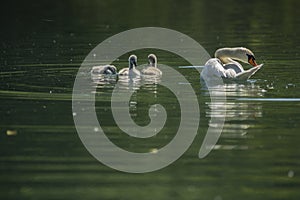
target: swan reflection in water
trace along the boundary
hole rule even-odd
[[[226,100],[222,102],[222,101],[215,102],[208,100],[205,103],[205,112],[206,118],[220,118],[225,117],[225,122],[222,131],[221,138],[213,148],[215,150],[219,149],[226,150],[232,150],[234,149],[245,150],[249,148],[247,145],[241,145],[239,139],[245,139],[251,137],[247,134],[251,128],[254,128],[258,118],[262,117],[262,106],[261,102],[242,102],[237,99],[244,97],[262,97],[266,91],[253,83],[249,82],[242,83],[226,83],[221,86],[217,85],[208,88],[203,86],[202,91],[203,95],[209,98],[210,96],[210,92],[213,92],[216,97],[218,97],[218,92],[220,96],[226,94]],[[208,124],[210,128],[214,129],[217,125],[210,119]]]
[[[129,106],[132,116],[133,117],[137,115],[137,95],[138,91],[142,89],[146,91],[145,95],[150,95],[149,98],[152,98],[157,99],[158,89],[158,85],[161,81],[161,76],[145,75],[124,76],[106,75],[100,74],[102,75],[97,75],[91,76],[93,83],[94,87],[98,89],[105,89],[102,92],[111,94],[112,90],[116,90],[120,92],[131,93],[132,93],[132,95],[129,102]],[[154,108],[157,106],[153,104]],[[98,90],[99,93],[102,90]]]
[[[202,87],[200,95],[201,95],[201,99],[205,99],[205,103],[200,101],[200,107],[204,105],[205,107],[205,118],[208,119],[208,126],[213,129],[219,125],[211,118],[225,118],[225,122],[221,134],[221,138],[213,148],[215,150],[219,149],[228,150],[238,149],[243,150],[248,149],[248,145],[242,145],[240,140],[252,137],[247,133],[253,128],[254,128],[258,118],[262,118],[262,106],[261,102],[250,102],[240,101],[237,99],[244,97],[263,97],[266,91],[257,84],[248,80],[247,82],[239,83],[227,83],[220,85],[213,85],[208,88],[201,81],[200,83]],[[158,91],[158,85],[162,81],[160,76],[124,76],[105,78],[92,78],[97,88],[110,88],[107,93],[111,94],[112,90],[117,89],[126,92],[131,91],[132,95],[129,101],[129,108],[131,117],[137,117],[140,107],[142,102],[138,102],[138,91],[142,90],[144,99],[148,99],[151,98],[155,102],[157,101]],[[226,101],[211,101],[212,92],[215,97],[222,96],[225,91]],[[161,114],[157,111],[154,115],[158,115]],[[145,105],[141,110],[149,106]],[[105,93],[105,90],[101,90],[101,92]],[[148,94],[149,98],[145,98]]]

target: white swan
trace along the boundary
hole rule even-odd
[[[152,75],[161,76],[162,74],[161,69],[160,71],[157,67],[157,57],[153,54],[149,54],[148,57],[148,62],[149,66],[142,70],[142,74],[145,75]]]
[[[138,76],[140,75],[140,71],[135,68],[137,65],[137,56],[135,55],[130,55],[129,60],[128,58],[129,63],[129,67],[128,68],[124,68],[120,70],[118,74],[121,75],[134,76]]]
[[[105,74],[107,75],[112,74],[116,74],[117,72],[117,68],[113,65],[103,65],[101,66],[96,66],[92,67],[91,74],[94,75],[98,75]]]
[[[242,47],[237,47],[235,48],[224,48],[218,49],[215,53],[215,58],[209,59],[206,63],[201,73],[201,77],[204,78],[215,77],[219,77],[227,79],[246,80],[248,79],[261,68],[263,64],[257,65],[254,55],[249,49]],[[247,63],[254,67],[248,70],[244,70],[241,64],[237,60],[242,62]]]

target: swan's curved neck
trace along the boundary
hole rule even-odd
[[[129,70],[134,69],[135,68],[134,64],[130,61],[129,62]]]
[[[237,60],[243,62],[244,62],[243,59],[242,59],[237,51],[237,48],[220,48],[222,49],[218,49],[215,53],[215,57],[221,60],[221,62],[225,64],[230,63],[232,63],[237,62],[233,60]]]
[[[150,66],[153,67],[157,68],[157,63],[155,61],[154,63],[150,63]]]

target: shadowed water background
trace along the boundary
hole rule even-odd
[[[225,1],[221,3],[217,1],[153,1],[9,1],[1,6],[0,59],[0,199],[7,199],[206,199],[218,200],[237,199],[299,199],[300,178],[299,121],[300,95],[299,36],[300,18],[298,10],[300,3],[296,1]],[[156,53],[159,63],[174,67],[187,79],[194,89],[199,101],[200,113],[200,121],[198,133],[193,143],[181,158],[169,166],[161,170],[144,174],[130,174],[116,171],[100,163],[89,154],[79,139],[73,122],[72,105],[72,91],[76,73],[87,54],[106,38],[125,30],[148,26],[164,27],[176,30],[188,35],[201,44],[212,56],[217,48],[223,47],[246,46],[255,52],[257,63],[265,63],[261,70],[247,82],[226,84],[227,103],[219,105],[211,103],[208,92],[199,79],[199,73],[192,69],[179,69],[178,66],[190,64],[183,59],[171,53],[159,50],[147,49],[131,52],[122,56],[114,62],[118,69],[126,67],[128,55],[132,53],[138,54],[138,64],[145,64],[148,53]],[[125,81],[125,87],[138,87],[129,104],[132,117],[139,126],[149,124],[148,110],[151,105],[158,103],[164,106],[168,113],[168,119],[162,131],[154,137],[141,139],[128,136],[119,129],[112,117],[110,99],[116,80],[101,82],[96,76],[90,80],[98,83],[96,97],[96,110],[103,129],[114,143],[127,150],[137,152],[154,152],[172,140],[180,122],[180,108],[174,94],[164,87],[152,82],[141,87],[137,81],[133,85]],[[198,152],[210,122],[210,117],[219,115],[226,108],[226,120],[221,137],[211,153],[203,159],[198,159]]]

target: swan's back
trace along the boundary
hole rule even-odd
[[[94,75],[109,74],[116,74],[117,72],[117,70],[115,66],[113,65],[103,65],[101,66],[94,66],[91,71],[92,74]]]
[[[147,75],[154,75],[158,76],[162,75],[161,69],[160,71],[158,68],[154,67],[148,67],[142,70],[142,74]]]
[[[155,54],[149,54],[148,56],[148,60],[149,66],[145,68],[141,71],[143,75],[153,75],[158,76],[162,75],[161,69],[160,71],[157,67],[157,58]]]
[[[125,68],[121,69],[118,73],[120,75],[129,75],[129,68]]]
[[[134,68],[130,69],[128,68],[125,68],[121,69],[118,73],[118,75],[125,76],[138,76],[140,75],[140,71]]]

